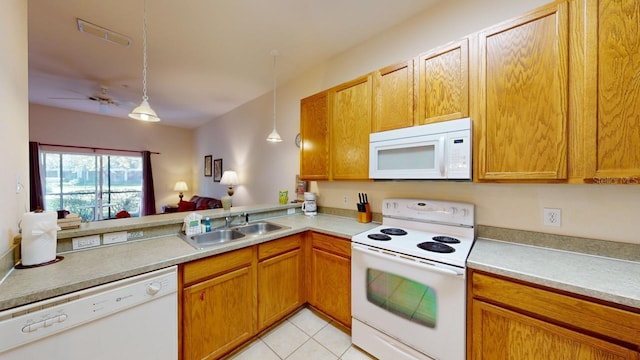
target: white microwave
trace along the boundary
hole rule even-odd
[[[472,176],[471,168],[472,156],[471,118],[460,119],[374,133],[370,133],[369,170],[369,179],[438,179],[471,180]]]

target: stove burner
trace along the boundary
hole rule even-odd
[[[408,235],[407,234],[407,232],[405,230],[397,228],[386,228],[381,230],[380,231],[384,234],[398,236]]]
[[[456,250],[452,247],[446,244],[439,242],[424,242],[417,245],[420,248],[424,250],[441,253],[451,253],[455,251]]]
[[[434,236],[432,239],[439,242],[444,243],[453,244],[460,243],[460,240],[457,239],[452,237],[446,236]]]
[[[387,241],[391,240],[391,237],[387,235],[383,234],[376,233],[372,234],[367,235],[369,239],[380,241]]]

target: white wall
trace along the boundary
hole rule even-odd
[[[278,130],[286,141],[278,145],[268,144],[264,139],[271,129],[271,93],[259,98],[198,129],[194,177],[202,190],[221,196],[225,193],[224,187],[202,176],[202,156],[212,153],[214,158],[224,158],[224,167],[237,169],[243,182],[234,196],[235,204],[277,203],[277,190],[286,189],[293,193],[295,176],[299,168],[299,154],[292,141],[299,128],[299,100],[310,95],[374,70],[414,56],[476,31],[516,16],[549,2],[545,0],[512,1],[508,0],[451,0],[442,2],[435,7],[347,52],[310,70],[303,75],[278,88]],[[640,210],[640,186],[522,184],[485,184],[436,182],[313,182],[310,189],[319,194],[318,202],[320,206],[354,209],[358,192],[368,192],[374,211],[380,212],[380,201],[387,197],[412,197],[455,200],[475,203],[477,207],[477,223],[487,225],[636,243],[640,243],[640,237],[635,235],[636,218]],[[544,207],[561,208],[563,221],[561,228],[542,226],[542,211]],[[345,194],[348,198],[347,204],[342,203]]]
[[[68,145],[119,149],[140,151],[147,150],[161,153],[151,155],[156,201],[156,211],[161,213],[163,205],[177,203],[179,199],[177,193],[172,190],[177,180],[183,180],[187,182],[191,190],[193,185],[192,172],[193,144],[193,130],[162,125],[161,123],[147,123],[134,120],[110,117],[33,104],[30,107],[29,141],[59,145]],[[187,191],[184,196],[188,200],[194,191]]]
[[[18,232],[18,223],[23,213],[28,210],[28,185],[29,181],[28,160],[28,83],[27,16],[27,2],[22,0],[5,0],[0,3],[0,62],[0,155],[0,168],[3,172],[0,176],[0,196],[3,204],[0,208],[0,255],[4,254],[13,242],[13,238]],[[17,181],[21,182],[25,187],[17,193]]]

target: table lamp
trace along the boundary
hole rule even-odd
[[[175,191],[179,191],[179,198],[181,202],[184,196],[183,191],[188,191],[188,187],[185,181],[177,181],[175,185],[173,190]]]
[[[228,170],[223,173],[220,183],[228,186],[227,191],[227,195],[222,197],[221,201],[223,206],[223,210],[230,210],[232,203],[232,199],[231,197],[234,193],[233,186],[238,185],[238,177],[235,171]]]

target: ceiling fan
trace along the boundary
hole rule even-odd
[[[109,112],[109,107],[114,106],[119,106],[121,102],[117,100],[107,93],[109,89],[106,85],[100,85],[100,90],[91,95],[83,95],[83,97],[77,97],[73,98],[65,97],[49,97],[49,99],[60,100],[74,100],[89,101],[93,101],[98,103],[99,107],[98,109],[100,113],[105,114]]]

